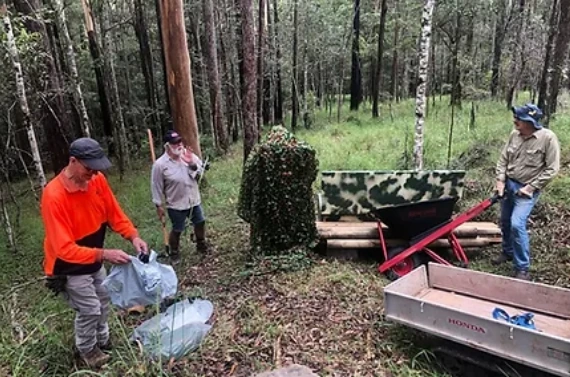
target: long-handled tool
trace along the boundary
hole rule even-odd
[[[170,255],[170,252],[168,238],[168,233],[166,227],[165,219],[164,216],[159,216],[159,219],[161,223],[162,227],[163,234],[163,238],[165,250],[166,255]],[[150,129],[147,129],[152,160],[152,161],[154,165],[155,159],[156,160],[154,148],[154,143],[152,133]]]

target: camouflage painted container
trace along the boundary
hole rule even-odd
[[[364,215],[375,209],[398,204],[418,202],[449,197],[461,198],[463,194],[465,171],[461,170],[441,170],[419,171],[404,170],[400,171],[322,171],[321,176],[321,185],[322,191],[318,198],[318,206],[320,214],[327,216],[333,215],[337,216]]]

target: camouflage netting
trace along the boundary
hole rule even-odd
[[[251,225],[251,246],[254,252],[264,254],[279,254],[296,247],[313,247],[319,239],[315,221],[315,212],[312,185],[317,176],[318,164],[315,150],[308,144],[299,140],[284,127],[276,126],[251,152],[244,166],[238,208],[238,215]]]

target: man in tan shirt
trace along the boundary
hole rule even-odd
[[[504,197],[501,203],[501,227],[503,236],[502,249],[502,254],[492,262],[497,265],[509,261],[514,261],[515,277],[529,281],[530,254],[529,239],[526,226],[528,218],[539,197],[541,191],[554,177],[558,173],[560,164],[560,148],[557,136],[549,129],[543,127],[539,122],[543,115],[542,111],[532,103],[521,107],[512,107],[515,128],[511,133],[507,142],[503,148],[496,169],[497,178],[496,189],[500,197]]]

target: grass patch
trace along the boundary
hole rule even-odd
[[[197,255],[187,232],[183,236],[183,260],[176,268],[182,294],[210,299],[215,307],[214,327],[199,349],[177,363],[160,365],[148,361],[127,341],[133,329],[143,318],[126,318],[115,312],[111,317],[112,332],[117,344],[111,364],[97,374],[89,374],[76,364],[72,355],[74,313],[58,298],[54,298],[42,287],[42,243],[43,231],[36,204],[32,199],[21,202],[19,253],[15,254],[5,249],[0,250],[2,261],[0,280],[0,374],[22,377],[41,376],[245,376],[291,362],[306,364],[321,376],[349,375],[354,376],[445,376],[425,349],[420,334],[384,321],[382,315],[382,288],[388,281],[378,273],[374,262],[342,262],[313,254],[300,252],[280,261],[270,258],[252,261],[248,252],[248,226],[236,216],[242,165],[242,149],[235,145],[226,158],[214,160],[202,188],[203,203],[208,222],[207,234],[216,247],[214,253],[206,259]],[[381,105],[381,118],[372,119],[368,104],[357,114],[344,108],[340,123],[323,111],[317,113],[311,130],[298,130],[297,136],[316,148],[320,170],[381,170],[411,167],[414,120],[414,105],[412,100],[393,105],[392,118],[387,104]],[[512,127],[511,115],[501,102],[476,102],[476,125],[469,129],[470,105],[457,110],[449,167],[468,169],[467,186],[461,206],[474,204],[491,193],[497,156]],[[545,191],[532,220],[533,272],[539,281],[570,287],[566,266],[570,265],[565,227],[569,196],[570,115],[565,107],[551,124],[563,147],[563,172]],[[136,167],[121,181],[113,171],[109,179],[119,200],[150,246],[160,252],[164,248],[161,229],[150,199],[150,167],[147,156],[141,156]],[[449,108],[445,97],[431,104],[425,130],[425,169],[444,169],[448,166]],[[489,248],[474,256],[472,268],[504,274],[507,267],[492,267],[488,261],[498,248]],[[127,242],[111,233],[105,245],[135,252]],[[498,207],[485,213],[485,219],[497,221]]]

